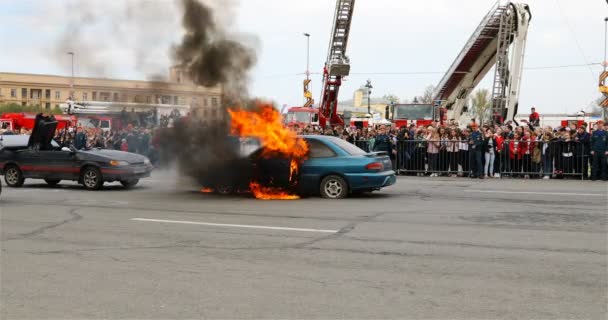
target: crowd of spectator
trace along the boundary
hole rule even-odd
[[[511,122],[501,125],[480,125],[473,123],[462,129],[455,121],[443,126],[434,121],[429,127],[418,127],[414,124],[404,128],[394,128],[383,126],[375,128],[338,127],[324,130],[310,126],[296,129],[299,134],[316,134],[336,136],[354,144],[367,151],[383,151],[390,155],[394,168],[408,175],[428,176],[432,177],[443,176],[481,178],[519,177],[527,179],[544,179],[574,177],[581,179],[607,179],[606,166],[606,159],[608,144],[603,122],[599,121],[590,134],[587,127],[573,124],[567,127],[539,127],[534,115],[526,126],[515,125]]]

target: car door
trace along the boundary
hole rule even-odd
[[[71,180],[78,174],[79,170],[75,153],[69,151],[57,150],[50,150],[48,151],[39,151],[36,153],[38,165],[37,166],[39,178],[65,180]]]
[[[309,153],[308,158],[301,167],[300,177],[299,181],[300,186],[299,191],[305,193],[315,193],[318,191],[321,177],[328,173],[339,169],[335,167],[339,161],[338,155],[329,147],[324,143],[315,139],[305,139],[309,147]]]

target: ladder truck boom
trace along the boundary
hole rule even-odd
[[[505,4],[497,3],[483,19],[438,85],[434,94],[435,105],[447,109],[451,118],[458,120],[464,111],[471,93],[492,67],[496,66],[493,83],[492,98],[492,112],[501,115],[504,120],[512,120],[517,111],[528,29],[531,18],[530,7],[526,4],[509,2]]]
[[[328,54],[323,73],[323,89],[319,107],[319,123],[321,127],[325,127],[328,123],[331,125],[343,125],[343,120],[337,115],[338,99],[338,95],[343,77],[348,76],[350,72],[350,61],[346,55],[346,51],[349,38],[355,2],[355,0],[337,0],[333,26],[330,39]]]

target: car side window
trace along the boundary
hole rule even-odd
[[[335,157],[336,153],[323,143],[319,141],[310,139],[310,140],[307,139],[306,141],[309,147],[309,157],[312,158],[326,158]]]

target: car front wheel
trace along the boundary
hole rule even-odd
[[[342,199],[346,197],[348,193],[348,186],[346,182],[342,177],[335,175],[326,176],[322,181],[320,185],[320,193],[323,198],[332,199]]]
[[[94,167],[86,167],[82,172],[81,179],[83,186],[88,190],[98,190],[102,187],[103,183],[103,179],[100,170]]]
[[[15,165],[10,165],[4,168],[5,181],[6,183],[9,187],[18,188],[23,186],[25,179],[23,176],[22,171]]]
[[[139,180],[140,179],[132,179],[130,180],[126,180],[120,181],[124,188],[129,189],[134,187],[138,184]]]

